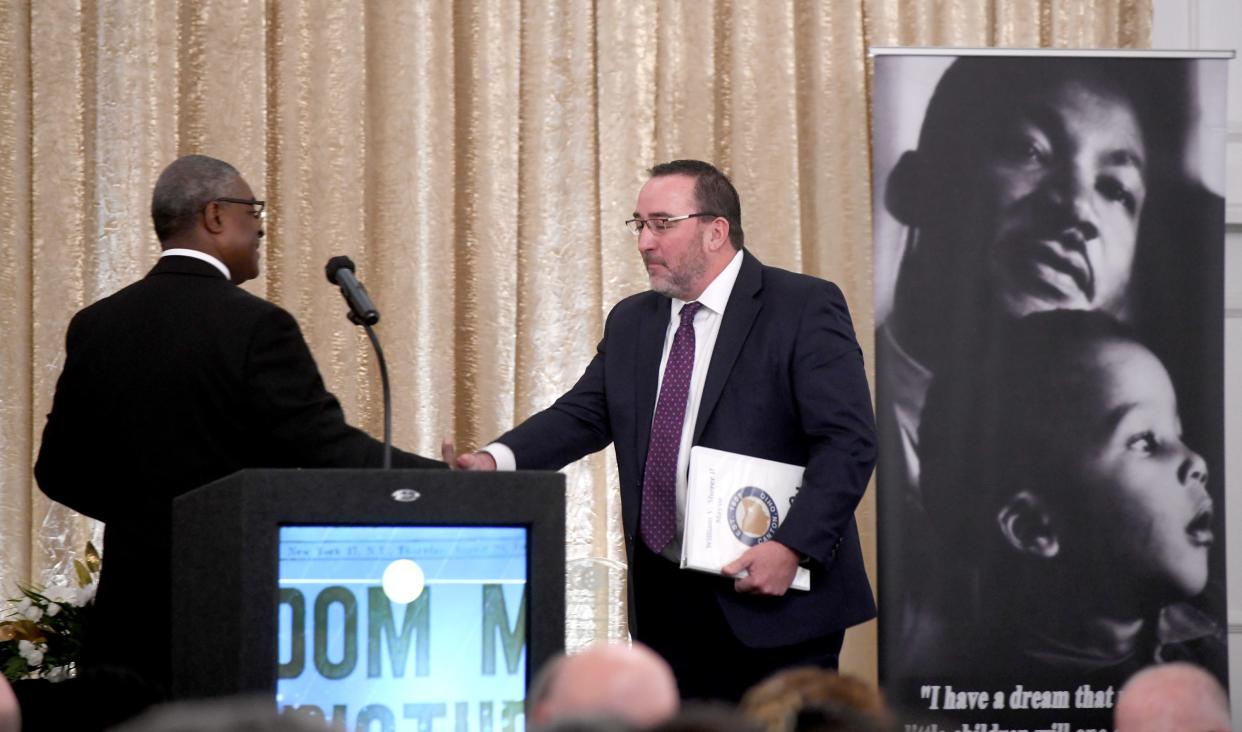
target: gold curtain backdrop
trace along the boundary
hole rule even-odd
[[[765,262],[831,279],[845,290],[868,362],[873,328],[867,46],[1146,47],[1151,34],[1151,0],[461,0],[200,0],[0,0],[0,425],[0,588],[8,597],[18,582],[46,583],[63,574],[99,526],[42,496],[32,480],[32,465],[63,357],[64,331],[73,312],[141,277],[159,256],[148,213],[150,191],[160,170],[178,155],[201,152],[235,163],[269,207],[262,276],[246,287],[290,309],[304,330],[326,380],[353,422],[379,435],[383,403],[366,335],[344,320],[344,303],[323,279],[322,264],[333,254],[350,254],[385,317],[379,327],[394,383],[395,444],[434,456],[444,435],[475,447],[547,404],[573,383],[591,356],[610,305],[647,285],[633,239],[622,227],[651,164],[684,156],[714,161],[732,176],[742,196],[748,247]],[[624,561],[613,458],[602,453],[568,468],[568,648],[625,636]],[[874,628],[849,634],[844,665],[867,676],[874,673]],[[874,573],[874,494],[869,492],[857,514]]]

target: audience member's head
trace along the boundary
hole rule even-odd
[[[20,732],[21,726],[21,717],[16,698],[6,678],[0,675],[0,732]]]
[[[538,732],[637,732],[639,728],[612,714],[585,714],[583,715],[568,715],[556,718],[546,723],[538,725]]]
[[[883,724],[874,717],[848,705],[827,702],[801,708],[793,717],[790,732],[888,732],[897,728],[893,723]]]
[[[1180,662],[1152,666],[1134,675],[1122,688],[1115,709],[1115,732],[1224,732],[1231,729],[1229,703],[1226,693],[1214,676],[1194,665]]]
[[[871,721],[872,726],[882,727],[892,723],[892,717],[879,690],[858,678],[817,667],[803,667],[778,672],[749,690],[740,701],[739,710],[746,717],[760,724],[769,732],[791,732],[804,729],[854,729],[854,717],[862,715]]]
[[[742,715],[735,708],[728,704],[711,702],[694,702],[686,705],[674,716],[654,727],[650,732],[764,732],[758,724]]]
[[[202,701],[178,702],[159,706],[123,725],[114,728],[109,732],[325,732],[328,728],[324,722],[298,714],[279,714],[272,700],[259,698],[224,698]]]
[[[562,718],[612,716],[638,727],[650,727],[677,713],[679,699],[675,680],[669,664],[644,645],[595,645],[579,654],[557,658],[542,669],[532,685],[530,720],[532,726],[544,727]]]

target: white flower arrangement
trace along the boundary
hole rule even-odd
[[[7,607],[0,611],[0,671],[11,681],[40,677],[54,682],[75,676],[86,619],[92,610],[101,559],[93,544],[87,543],[84,561],[73,560],[78,587],[58,584],[39,591],[29,587],[21,587],[21,596],[8,601]]]

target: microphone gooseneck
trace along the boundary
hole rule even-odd
[[[349,307],[348,318],[354,324],[363,326],[375,350],[381,377],[384,415],[383,469],[391,469],[391,451],[392,415],[390,386],[386,363],[381,346],[372,326],[379,321],[379,314],[364,287],[355,277],[355,265],[348,256],[337,256],[330,259],[325,268],[325,273],[329,282],[338,286]]]

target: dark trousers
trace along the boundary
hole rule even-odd
[[[733,580],[692,570],[682,570],[676,564],[653,553],[637,538],[635,552],[635,566],[630,576],[634,583],[635,639],[649,646],[667,660],[673,669],[683,699],[711,699],[737,702],[747,689],[781,669],[802,666],[814,666],[836,669],[844,631],[789,646],[770,648],[749,648],[736,638],[721,610],[716,594],[719,589],[733,593]]]

